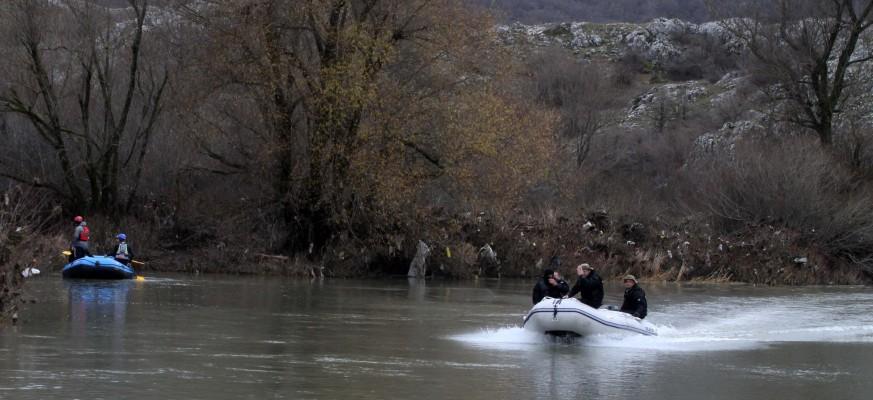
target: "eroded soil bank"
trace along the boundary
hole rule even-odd
[[[426,259],[427,275],[457,279],[484,277],[536,277],[543,268],[554,266],[566,276],[575,277],[575,266],[583,262],[591,263],[606,279],[629,273],[651,280],[682,281],[731,281],[770,285],[839,284],[869,284],[873,278],[873,272],[861,265],[828,253],[799,232],[767,224],[744,225],[725,235],[706,222],[691,220],[669,223],[657,220],[642,222],[594,211],[580,218],[518,216],[511,221],[494,219],[484,214],[434,218],[418,228],[387,231],[377,238],[364,239],[340,236],[319,253],[285,253],[266,247],[264,240],[214,237],[207,233],[194,233],[202,239],[172,236],[157,226],[138,224],[127,230],[137,257],[147,263],[143,270],[200,273],[262,274],[295,276],[368,277],[405,275],[421,241],[427,245],[429,252]],[[60,250],[65,247],[64,236],[60,233],[38,239],[40,248],[55,246]],[[107,252],[111,247],[110,234],[97,234],[96,253]],[[58,269],[65,261],[60,256],[44,267]],[[101,230],[96,222],[94,231]]]

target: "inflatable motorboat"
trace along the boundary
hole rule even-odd
[[[574,298],[560,299],[546,297],[532,308],[524,319],[524,328],[536,332],[561,336],[569,335],[578,336],[587,336],[605,334],[638,334],[650,336],[658,335],[653,325],[629,314],[604,308],[596,309],[589,306]]]
[[[88,256],[77,259],[63,267],[62,272],[63,278],[78,279],[133,279],[135,276],[134,270],[130,267],[119,262],[113,257],[109,256]]]

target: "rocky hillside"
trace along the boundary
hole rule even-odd
[[[588,58],[601,57],[616,60],[629,53],[639,54],[648,62],[655,64],[680,61],[687,57],[693,41],[707,41],[714,42],[728,51],[737,51],[740,47],[739,42],[717,22],[709,22],[697,24],[676,19],[659,18],[644,24],[616,23],[601,24],[582,22],[527,25],[518,23],[499,26],[497,29],[502,39],[508,44],[531,44],[537,46],[560,46],[568,49],[577,54]]]
[[[711,150],[716,147],[730,146],[738,136],[762,129],[766,123],[766,115],[752,106],[760,96],[749,88],[747,80],[731,60],[716,71],[698,72],[693,70],[703,68],[708,55],[701,52],[718,53],[730,59],[739,57],[742,47],[741,42],[718,22],[693,23],[676,19],[659,18],[645,24],[617,23],[602,24],[582,22],[527,25],[518,23],[499,26],[497,30],[502,41],[510,46],[527,47],[533,50],[537,48],[558,47],[568,50],[585,62],[606,62],[617,65],[628,61],[641,63],[641,70],[647,82],[642,89],[626,106],[621,119],[621,127],[631,129],[648,128],[657,109],[667,103],[671,107],[695,107],[699,109],[721,110],[742,103],[750,108],[743,110],[733,110],[735,120],[727,121],[718,131],[702,132],[699,141],[700,148]],[[687,69],[685,76],[669,76],[669,72],[676,69]]]
[[[576,174],[590,177],[582,184],[603,209],[618,209],[616,217],[628,226],[658,227],[664,233],[635,240],[616,229],[617,239],[598,243],[574,243],[567,248],[593,249],[579,260],[603,259],[596,261],[614,275],[625,270],[671,280],[694,279],[723,279],[772,283],[805,283],[858,282],[873,276],[871,267],[857,268],[857,258],[845,257],[844,244],[867,241],[870,222],[866,208],[855,208],[833,221],[820,210],[843,207],[838,204],[851,203],[866,184],[859,166],[871,155],[867,137],[856,130],[866,122],[871,102],[859,93],[851,109],[839,116],[838,125],[845,131],[833,153],[824,153],[798,125],[787,122],[784,102],[779,102],[779,87],[745,64],[743,43],[719,22],[693,23],[675,19],[660,18],[644,24],[575,22],[528,25],[517,23],[496,28],[504,44],[531,54],[549,54],[545,59],[534,59],[534,63],[550,62],[558,53],[570,54],[584,79],[604,79],[612,81],[599,93],[584,85],[572,86],[580,95],[616,100],[566,108],[564,117],[573,127],[590,121],[591,107],[599,118],[613,118],[607,126],[592,134],[592,155]],[[619,206],[634,193],[640,193],[643,205]],[[670,244],[664,237],[705,237],[700,243],[689,239]],[[592,74],[585,65],[594,65],[607,71],[607,77]],[[669,198],[661,208],[651,206],[660,195]],[[854,80],[868,72],[860,68],[850,71]],[[848,173],[846,159],[852,159],[856,170]],[[588,234],[595,242],[609,233]],[[574,73],[569,67],[558,71],[558,75]],[[682,213],[694,218],[682,223]],[[614,195],[613,203],[601,200]],[[862,40],[861,54],[867,54]]]

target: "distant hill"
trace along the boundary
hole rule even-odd
[[[539,23],[550,22],[584,21],[595,22],[644,22],[659,17],[677,18],[688,21],[701,22],[708,20],[709,14],[705,4],[705,0],[467,0],[472,3],[496,10],[502,15],[507,22]]]

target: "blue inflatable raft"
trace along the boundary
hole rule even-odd
[[[88,256],[76,260],[64,266],[62,273],[63,278],[78,279],[133,279],[135,274],[132,268],[117,261],[112,256]]]

